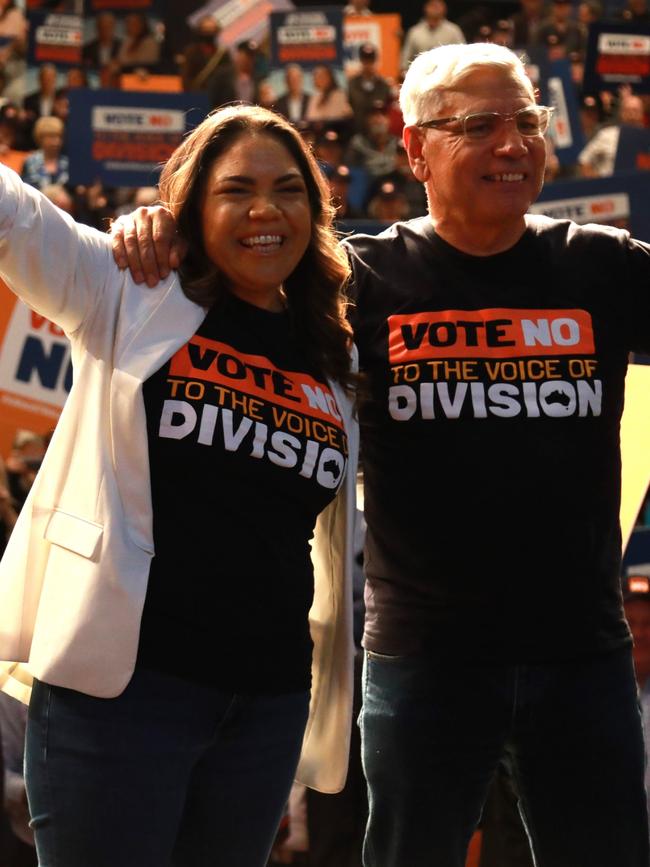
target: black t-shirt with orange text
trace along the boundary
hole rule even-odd
[[[309,545],[317,515],[337,494],[347,463],[347,441],[334,397],[326,382],[305,368],[288,313],[271,313],[232,297],[210,311],[195,336],[144,384],[152,492],[155,556],[151,567],[140,640],[138,665],[244,693],[281,693],[309,689],[312,646],[307,617],[313,595],[313,574]]]
[[[397,224],[377,237],[354,236],[346,241],[354,272],[352,322],[370,394],[360,413],[367,532],[365,648],[387,654],[428,653],[453,657],[515,662],[566,659],[605,651],[630,642],[620,600],[620,475],[619,430],[628,353],[650,350],[650,247],[634,241],[623,231],[532,217],[519,243],[504,253],[486,257],[468,256],[437,237],[428,217]]]

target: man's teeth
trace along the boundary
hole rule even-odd
[[[506,182],[514,182],[523,181],[525,175],[521,173],[503,173],[501,174],[489,175],[488,179],[495,181]]]
[[[278,235],[261,235],[243,239],[241,243],[249,247],[264,245],[277,245],[282,243],[282,237]]]

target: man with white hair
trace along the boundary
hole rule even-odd
[[[359,235],[346,240],[353,269],[353,325],[369,394],[360,407],[367,530],[365,668],[361,729],[370,811],[364,854],[365,867],[462,867],[497,763],[509,763],[537,867],[648,867],[649,850],[643,766],[644,751],[629,633],[620,598],[620,471],[619,430],[628,352],[650,353],[650,248],[621,230],[526,215],[542,186],[550,109],[538,104],[521,60],[507,48],[493,44],[446,45],[416,57],[400,90],[405,142],[413,172],[427,190],[428,216],[396,224],[376,237]],[[153,277],[166,257],[171,228],[160,213],[139,215],[125,237],[131,249],[135,230],[144,242],[142,256],[132,254],[136,272]],[[117,259],[126,265],[126,247],[116,238]]]

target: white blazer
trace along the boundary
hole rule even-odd
[[[142,383],[190,339],[205,317],[206,310],[186,298],[174,273],[152,290],[138,285],[114,264],[108,235],[75,223],[5,166],[0,166],[0,274],[27,304],[62,327],[72,343],[73,385],[42,465],[0,562],[0,660],[0,682],[11,688],[10,674],[28,684],[30,677],[107,699],[122,693],[133,673],[153,545],[149,465]],[[311,706],[297,778],[306,785],[331,793],[344,785],[348,755],[353,685],[352,591],[351,587],[358,431],[350,401],[339,385],[330,381],[348,436],[350,456],[345,480],[336,499],[319,516],[312,545],[316,590],[309,619],[314,643]],[[10,663],[27,663],[26,671]]]

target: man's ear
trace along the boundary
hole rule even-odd
[[[408,156],[412,172],[418,181],[424,183],[428,180],[430,173],[428,165],[423,152],[424,146],[424,131],[415,125],[405,126],[403,133],[403,140]]]

